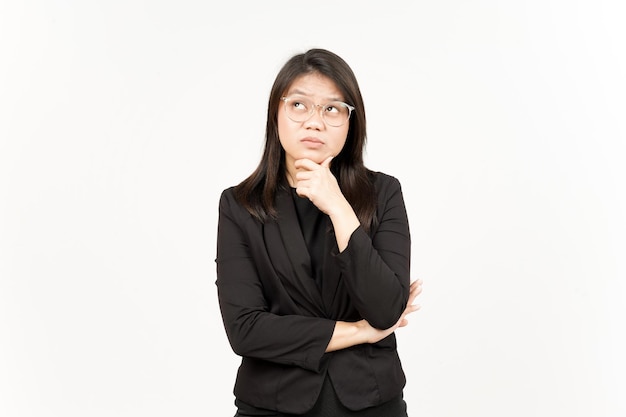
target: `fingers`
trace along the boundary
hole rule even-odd
[[[405,309],[403,315],[405,316],[409,314],[419,310],[422,307],[418,304],[409,304]]]
[[[409,320],[407,318],[408,315],[421,309],[421,306],[417,304],[414,304],[415,298],[421,293],[422,287],[422,280],[418,279],[410,284],[410,293],[408,302],[406,307],[401,316],[395,325],[389,329],[386,330],[386,332],[393,331],[398,328],[406,327],[409,323]],[[379,338],[375,340],[381,340]]]
[[[412,313],[418,311],[421,307],[420,305],[412,304],[406,307],[399,321],[398,322],[397,327],[404,327],[408,325],[409,323],[407,316]]]
[[[413,282],[412,282],[410,286],[410,290],[408,304],[412,304],[418,295],[421,294],[422,290],[422,281],[419,279]]]
[[[415,289],[419,289],[421,292],[421,287],[423,282],[421,279],[417,279],[411,283],[410,288],[411,290]]]
[[[308,159],[304,159],[296,160],[294,164],[297,171],[295,179],[300,182],[312,179],[319,175],[322,171],[319,170],[327,170],[329,174],[329,167],[332,157],[329,157],[320,164],[318,164],[313,161]]]
[[[422,291],[422,279],[417,280],[412,282],[410,288],[409,298],[407,302],[407,305],[403,314],[403,319],[407,315],[416,311],[422,307],[418,304],[414,304],[417,297]]]
[[[299,171],[303,170],[308,171],[312,171],[320,168],[321,167],[327,167],[329,166],[324,166],[325,163],[330,165],[330,159],[332,159],[332,156],[324,161],[323,160],[322,164],[318,164],[315,162],[309,159],[299,159],[294,162],[294,167]]]
[[[329,169],[333,157],[331,156],[324,160],[320,165],[309,159],[300,159],[293,162],[297,170],[295,177],[296,192],[302,197],[306,197],[311,201],[323,212],[327,214],[331,213],[335,208],[340,207],[346,201],[337,182],[337,180]]]

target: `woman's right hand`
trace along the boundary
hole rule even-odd
[[[397,329],[408,325],[408,321],[407,316],[412,313],[420,309],[420,305],[414,303],[416,298],[422,291],[422,280],[417,280],[410,284],[410,291],[407,305],[401,316],[394,326],[383,330],[372,327],[366,320],[362,320],[357,323],[362,332],[366,333],[366,337],[367,343],[376,343],[388,336]]]
[[[413,303],[422,290],[422,280],[417,280],[410,284],[410,291],[407,305],[401,316],[394,326],[383,330],[375,328],[368,323],[365,319],[355,322],[336,321],[335,328],[332,337],[326,349],[326,353],[365,343],[376,343],[393,333],[397,328],[406,326],[408,324],[407,315],[418,310],[420,306]]]

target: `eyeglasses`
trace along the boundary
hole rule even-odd
[[[345,124],[349,119],[351,114],[355,107],[340,101],[332,101],[323,105],[316,104],[311,100],[302,96],[281,97],[284,102],[285,112],[288,118],[295,122],[304,122],[310,119],[314,113],[317,106],[321,111],[321,116],[325,123],[334,127],[339,127]]]

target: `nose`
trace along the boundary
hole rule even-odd
[[[317,128],[321,128],[325,126],[325,122],[323,118],[322,113],[324,106],[315,104],[313,108],[311,117],[305,121],[307,127]]]

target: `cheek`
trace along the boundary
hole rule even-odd
[[[277,125],[278,131],[279,140],[283,146],[288,143],[289,139],[291,136],[289,124],[287,123],[279,117]]]
[[[333,149],[335,152],[335,154],[337,154],[344,148],[345,144],[347,141],[347,129],[345,132],[339,133],[338,134],[333,141]]]

